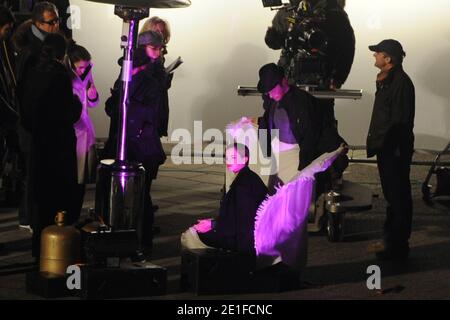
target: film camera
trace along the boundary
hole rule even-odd
[[[283,49],[280,63],[285,69],[287,78],[291,84],[313,88],[317,90],[324,90],[329,88],[331,80],[331,75],[328,75],[327,60],[326,54],[328,45],[328,37],[319,27],[326,19],[324,6],[318,6],[312,7],[308,1],[291,1],[287,4],[283,4],[281,0],[262,0],[264,7],[279,7],[278,10],[284,10],[286,17],[287,33],[283,33]]]

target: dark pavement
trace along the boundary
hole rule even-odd
[[[150,262],[168,268],[168,295],[148,299],[278,299],[282,300],[301,299],[450,299],[450,210],[447,206],[437,203],[432,207],[428,206],[422,201],[421,186],[429,167],[425,166],[413,166],[411,177],[413,187],[414,215],[410,260],[403,264],[376,261],[374,255],[367,252],[367,246],[380,238],[385,215],[385,202],[382,195],[376,167],[372,165],[351,165],[347,171],[345,179],[369,186],[375,195],[373,209],[365,212],[347,213],[345,220],[345,237],[342,243],[330,243],[324,234],[310,234],[308,265],[304,279],[316,286],[291,292],[264,294],[198,297],[190,293],[179,293],[180,253],[179,237],[181,233],[199,218],[214,216],[219,204],[220,192],[224,182],[224,165],[191,165],[175,166],[168,161],[161,170],[152,192],[154,201],[160,208],[156,216],[156,225],[161,226],[161,232],[155,237],[154,250]],[[30,252],[31,244],[29,231],[18,229],[17,209],[0,208],[0,244],[4,244],[0,251],[0,299],[42,299],[37,296],[26,293],[25,286],[25,274],[32,269]],[[368,275],[366,271],[370,265],[378,265],[381,269],[382,277],[381,282],[384,293],[369,290],[366,285]],[[94,205],[94,186],[89,186],[84,205],[85,211]],[[415,155],[416,160],[433,160],[432,155]]]

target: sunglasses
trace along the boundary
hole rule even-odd
[[[48,21],[39,21],[42,23],[50,25],[55,25],[59,23],[60,21],[60,19],[58,18],[53,19]]]

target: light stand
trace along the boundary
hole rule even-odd
[[[149,9],[115,5],[115,14],[123,19],[123,27],[124,33],[121,38],[121,42],[124,52],[122,70],[121,74],[122,86],[120,97],[117,154],[117,158],[114,162],[102,163],[99,169],[99,180],[97,184],[96,201],[96,213],[103,218],[105,224],[113,231],[136,230],[139,238],[141,237],[144,206],[144,195],[145,171],[140,163],[131,162],[126,160],[127,140],[126,134],[127,130],[127,118],[129,102],[129,91],[132,78],[133,64],[133,55],[137,40],[139,21],[149,16]]]
[[[98,175],[95,210],[98,215],[102,217],[106,225],[113,231],[136,230],[140,239],[142,232],[142,223],[144,212],[144,195],[145,171],[141,164],[127,161],[127,117],[129,102],[129,92],[133,68],[133,55],[137,40],[139,21],[149,16],[149,8],[171,8],[186,7],[190,5],[190,0],[91,0],[95,2],[115,4],[115,14],[123,20],[123,33],[121,39],[122,47],[124,51],[121,77],[122,85],[120,100],[117,153],[117,160],[108,162],[102,162],[98,170]]]

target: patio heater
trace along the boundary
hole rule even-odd
[[[103,219],[105,224],[112,232],[119,231],[136,230],[139,238],[141,232],[143,209],[145,171],[141,164],[133,162],[127,160],[127,115],[129,103],[129,90],[132,79],[133,61],[133,56],[137,41],[139,21],[149,16],[150,8],[180,8],[190,6],[191,2],[187,0],[86,0],[93,2],[115,5],[114,13],[123,20],[123,30],[121,38],[121,46],[123,50],[123,63],[121,75],[122,87],[120,96],[117,155],[115,160],[103,161],[98,169],[98,178],[96,190],[96,197],[95,212]]]

